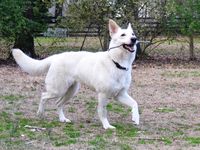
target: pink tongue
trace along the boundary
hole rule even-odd
[[[124,46],[131,51],[132,51],[132,48],[126,45]]]

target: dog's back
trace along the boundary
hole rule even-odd
[[[58,64],[63,63],[69,63],[69,66],[72,61],[74,65],[75,64],[79,62],[83,57],[91,55],[93,53],[87,52],[67,52],[59,54],[56,54],[46,58],[42,60],[38,60],[30,58],[30,57],[25,54],[19,49],[12,49],[12,52],[13,56],[17,63],[22,69],[24,71],[30,74],[31,75],[41,75],[47,72],[48,72],[49,69],[52,63]],[[73,67],[72,65],[71,67]]]

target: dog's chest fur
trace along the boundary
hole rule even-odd
[[[131,82],[131,73],[126,71],[120,70],[116,71],[119,73],[115,74],[113,78],[111,83],[110,84],[112,91],[109,91],[114,95],[112,96],[117,96],[120,91],[124,90],[128,90],[129,87]]]
[[[131,69],[128,70],[128,71],[117,68],[111,59],[107,56],[105,52],[102,52],[102,54],[98,54],[99,57],[93,57],[95,56],[87,57],[83,58],[81,62],[77,66],[76,71],[74,75],[75,79],[76,80],[85,84],[86,84],[96,91],[99,92],[107,93],[107,95],[114,96],[116,96],[121,90],[126,89],[126,91],[129,87],[131,82]],[[82,65],[85,64],[85,66]]]

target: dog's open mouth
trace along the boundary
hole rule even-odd
[[[123,44],[123,48],[127,50],[132,53],[132,52],[136,51],[134,49],[134,44]]]

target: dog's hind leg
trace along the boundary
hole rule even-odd
[[[107,112],[106,108],[107,102],[107,96],[106,98],[105,94],[100,93],[98,96],[98,114],[101,121],[103,125],[104,129],[114,129],[115,127],[111,125],[110,124],[107,118]]]
[[[37,115],[42,118],[44,116],[44,112],[45,108],[44,106],[45,104],[48,100],[58,98],[56,96],[51,94],[47,92],[43,92],[45,93],[42,93],[41,98],[39,105],[38,112],[37,110]]]
[[[70,120],[65,117],[63,110],[63,106],[66,102],[68,100],[72,98],[78,91],[79,87],[79,83],[76,82],[72,84],[68,89],[66,93],[62,98],[58,99],[57,103],[58,109],[59,118],[60,122],[71,122]]]
[[[132,119],[135,123],[136,124],[138,125],[139,123],[139,116],[138,105],[136,101],[132,98],[130,97],[126,91],[122,91],[117,97],[117,101],[118,100],[122,103],[132,108]]]

